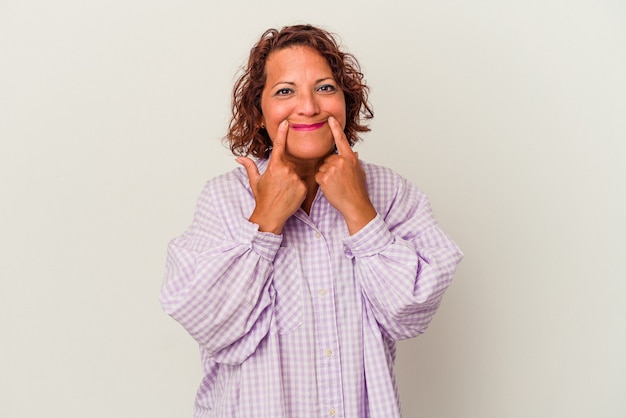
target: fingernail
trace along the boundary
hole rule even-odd
[[[288,120],[285,120],[281,122],[281,127],[287,127],[289,123]]]

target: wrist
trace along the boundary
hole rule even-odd
[[[350,235],[353,235],[357,233],[377,216],[377,212],[371,203],[370,204],[362,207],[356,208],[348,213],[343,215]]]
[[[282,228],[285,222],[281,222],[263,216],[255,212],[249,217],[249,221],[257,225],[258,225],[258,231],[272,233],[278,235],[282,234]]]

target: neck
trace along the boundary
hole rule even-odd
[[[310,214],[310,210],[313,202],[316,196],[318,188],[319,187],[313,177],[312,180],[304,180],[307,187],[307,193],[305,198],[301,206],[302,209],[308,214]]]
[[[333,152],[330,152],[329,154],[321,158],[314,160],[296,160],[290,159],[295,165],[295,170],[307,187],[307,195],[301,206],[304,211],[309,215],[311,207],[317,193],[318,187],[315,177],[319,170],[319,168],[324,162],[327,156]]]
[[[299,176],[305,184],[307,188],[307,194],[301,206],[304,211],[308,214],[310,214],[310,209],[317,193],[318,187],[319,187],[315,179],[315,176],[324,160],[320,159],[319,161],[309,162],[300,162],[296,163],[296,170]]]

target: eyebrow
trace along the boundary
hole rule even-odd
[[[272,89],[280,84],[285,84],[295,86],[295,82],[285,81],[280,81],[276,83],[271,87]],[[333,77],[325,77],[315,81],[315,84],[317,84],[324,81],[329,80],[335,81]]]

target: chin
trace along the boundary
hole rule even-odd
[[[324,158],[330,154],[335,150],[335,144],[333,143],[326,146],[320,147],[319,144],[315,146],[311,147],[302,147],[294,148],[288,151],[289,154],[295,157],[305,159],[313,159]]]
[[[335,148],[334,140],[327,140],[303,141],[295,146],[289,147],[289,140],[288,138],[286,153],[294,158],[305,160],[311,160],[322,159],[334,152]],[[321,142],[325,143],[323,146]]]

